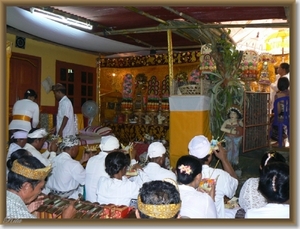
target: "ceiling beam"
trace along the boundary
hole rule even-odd
[[[136,13],[138,13],[142,15],[152,19],[162,24],[162,26],[169,26],[169,24],[168,22],[161,19],[157,17],[151,15],[145,12],[140,10],[135,7],[124,7],[127,9]],[[172,32],[184,38],[194,42],[199,43],[199,40],[194,38],[184,31],[179,31],[173,30]],[[170,29],[168,29],[164,31],[168,31]]]
[[[192,25],[170,26],[163,26],[163,25],[155,27],[135,28],[134,29],[114,30],[107,31],[103,32],[97,32],[93,34],[104,36],[109,35],[113,35],[134,34],[140,33],[157,32],[161,32],[166,31],[169,29],[175,30],[178,29],[191,29],[212,28],[289,28],[289,24],[287,23],[259,23],[257,24],[214,24],[194,25],[190,24]]]

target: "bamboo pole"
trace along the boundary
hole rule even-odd
[[[172,41],[172,31],[170,30],[167,31],[168,51],[168,58],[169,74],[169,83],[170,91],[170,95],[172,95],[174,94],[173,81],[174,76],[173,71],[173,58]],[[172,89],[173,87],[173,91]]]
[[[101,86],[100,88],[101,84],[100,80],[101,78],[101,60],[100,55],[96,60],[96,73],[97,77],[98,93],[98,120],[100,126],[101,123]]]

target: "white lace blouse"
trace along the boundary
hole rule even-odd
[[[239,200],[239,204],[246,212],[248,209],[255,208],[259,208],[265,206],[267,203],[266,199],[263,197],[261,193],[257,190],[258,188],[259,178],[248,178],[250,179],[246,180],[242,187],[240,191]]]

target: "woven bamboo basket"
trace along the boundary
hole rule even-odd
[[[204,80],[202,78],[199,84],[196,84],[186,85],[179,87],[179,89],[182,95],[204,95],[209,96],[210,94],[209,90],[211,86],[210,82],[208,80]]]

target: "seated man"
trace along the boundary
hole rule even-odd
[[[160,181],[152,181],[144,183],[140,190],[138,197],[136,213],[136,218],[159,219],[163,219],[180,218],[179,213],[181,207],[181,203],[180,196],[178,189],[173,183],[166,181]]]
[[[9,160],[12,165],[8,174],[6,197],[6,218],[20,219],[25,218],[36,218],[36,216],[30,213],[36,210],[38,206],[42,203],[39,197],[38,197],[41,191],[45,184],[45,180],[50,172],[51,170],[51,166],[46,166],[41,163],[38,159],[32,156],[28,155],[22,156],[13,156]],[[77,212],[73,205],[71,205],[66,209],[65,209],[62,215],[63,218],[70,218]]]
[[[215,203],[217,211],[218,218],[234,218],[237,210],[228,209],[227,208],[225,212],[224,198],[225,196],[231,199],[235,194],[238,185],[238,181],[237,176],[229,161],[228,161],[225,149],[219,144],[219,150],[211,150],[211,145],[207,138],[203,135],[199,135],[194,137],[188,144],[189,154],[194,156],[200,159],[203,163],[202,170],[202,179],[207,178],[216,179],[216,189]],[[218,168],[214,168],[209,166],[213,158],[213,154],[219,159],[223,166],[224,170]]]
[[[40,160],[45,166],[48,166],[56,155],[57,148],[56,144],[57,140],[50,143],[48,149],[43,153],[40,152],[45,142],[48,135],[48,134],[44,128],[34,128],[29,131],[29,132],[27,136],[27,142],[23,148],[30,152],[33,156]]]
[[[149,162],[143,169],[144,171],[148,176],[151,180],[162,180],[166,178],[170,178],[174,180],[176,180],[176,174],[171,171],[162,167],[165,163],[165,157],[166,149],[161,142],[154,142],[149,145],[147,155]]]
[[[74,136],[70,135],[63,138],[63,139],[60,145],[61,153],[53,159],[53,169],[51,174],[48,179],[46,186],[48,192],[58,195],[63,198],[71,198],[78,199],[79,194],[83,195],[83,191],[80,186],[85,184],[85,170],[82,165],[85,162],[89,159],[89,154],[83,154],[81,161],[74,160],[78,154],[79,150],[79,140]]]

